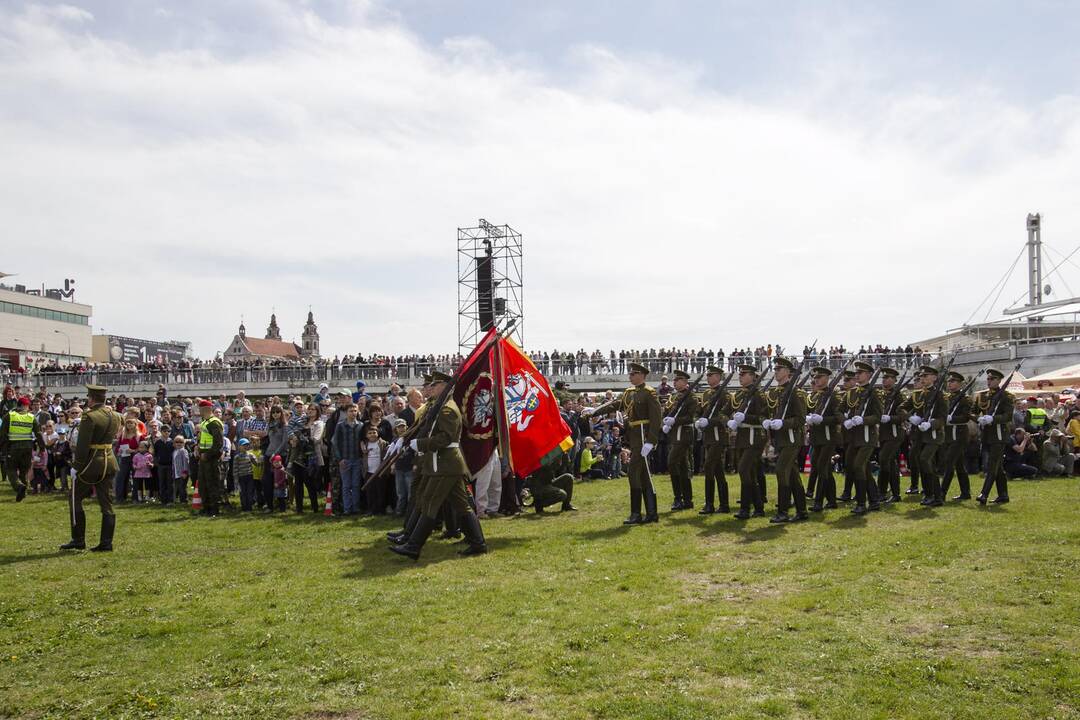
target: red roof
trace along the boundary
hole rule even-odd
[[[251,354],[255,355],[292,358],[300,358],[300,349],[295,343],[276,340],[251,338],[242,338],[243,343]]]

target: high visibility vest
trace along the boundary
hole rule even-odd
[[[1040,408],[1033,408],[1028,411],[1031,417],[1031,426],[1037,428],[1043,427],[1048,421],[1047,415],[1044,409]]]
[[[215,423],[223,428],[223,424],[221,420],[216,417],[212,416],[204,421],[203,419],[200,429],[198,444],[199,450],[207,450],[211,448],[213,444],[213,437],[207,429],[210,423]]]
[[[33,428],[35,416],[29,413],[23,413],[13,410],[9,414],[9,423],[8,436],[10,442],[24,442],[33,440]]]

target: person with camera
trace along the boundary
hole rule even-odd
[[[1043,443],[1039,450],[1039,468],[1044,475],[1051,476],[1069,476],[1073,473],[1076,456],[1072,451],[1072,439],[1056,428],[1051,430],[1048,437]]]
[[[1016,428],[1013,432],[1011,442],[1006,446],[1004,456],[1004,470],[1009,478],[1030,478],[1037,475],[1038,469],[1032,463],[1037,454],[1034,445],[1034,435],[1023,428]],[[1004,501],[999,497],[1000,502],[1008,502],[1007,497]]]

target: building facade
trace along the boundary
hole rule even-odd
[[[0,286],[0,362],[13,369],[22,367],[29,370],[56,363],[63,365],[87,362],[92,356],[91,306],[41,294],[35,289],[28,289],[20,285],[10,286]]]
[[[275,314],[271,314],[271,319],[264,338],[247,337],[245,325],[241,322],[238,331],[222,355],[226,362],[247,362],[259,360],[288,360],[313,359],[319,357],[319,336],[312,314],[309,310],[307,322],[304,327],[302,335],[303,347],[293,342],[282,341]]]

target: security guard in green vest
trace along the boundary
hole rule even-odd
[[[725,514],[730,512],[728,485],[725,474],[725,456],[728,445],[727,413],[730,403],[729,393],[723,383],[723,370],[714,366],[707,366],[706,373],[708,387],[703,394],[701,403],[700,416],[694,425],[702,432],[704,451],[703,471],[705,478],[705,503],[699,514],[707,515],[716,512],[717,508],[714,504],[714,497],[718,496],[719,504],[718,511]]]
[[[45,442],[39,425],[33,413],[29,412],[30,398],[20,397],[16,408],[9,410],[6,416],[0,418],[0,458],[4,458],[4,473],[16,494],[16,503],[24,499],[27,487],[27,479],[32,467],[32,453],[35,447],[40,450],[45,450]]]
[[[112,445],[122,423],[121,416],[105,404],[106,387],[87,384],[88,410],[82,414],[72,464],[76,474],[69,499],[69,517],[71,525],[71,541],[61,546],[61,550],[85,549],[86,519],[82,502],[94,492],[102,514],[99,544],[92,551],[111,551],[115,529],[115,515],[113,509],[113,480],[118,468]]]
[[[880,504],[877,489],[870,475],[870,460],[878,441],[878,424],[880,420],[881,406],[877,393],[868,385],[874,368],[861,360],[852,364],[855,372],[855,386],[844,394],[845,419],[843,425],[847,432],[849,441],[845,461],[846,469],[855,487],[855,505],[850,512],[857,514],[879,510]]]
[[[976,500],[982,505],[986,504],[991,486],[996,484],[997,496],[993,503],[1009,503],[1007,477],[1003,468],[1003,461],[1005,446],[1010,439],[1014,402],[1014,396],[1000,385],[1005,376],[997,369],[991,368],[986,371],[988,388],[977,393],[973,400],[972,417],[977,420],[982,432],[982,445],[987,454],[986,476],[980,493]]]
[[[763,422],[763,427],[770,432],[771,441],[777,452],[776,466],[777,488],[777,511],[770,523],[800,522],[808,518],[805,493],[800,470],[797,466],[797,455],[803,444],[806,410],[806,393],[798,388],[791,388],[796,379],[796,365],[788,358],[780,356],[773,359],[775,383],[764,395],[768,417]],[[789,504],[793,497],[796,513],[794,517],[788,516]]]
[[[943,505],[940,496],[940,477],[938,473],[938,455],[944,440],[944,430],[947,412],[943,393],[938,393],[936,399],[932,399],[933,387],[937,382],[940,371],[936,367],[925,365],[920,368],[922,387],[913,392],[902,406],[901,411],[907,418],[910,425],[913,445],[918,447],[918,466],[924,490],[924,498],[920,504],[930,507]]]
[[[735,446],[738,456],[738,470],[740,478],[740,510],[733,516],[740,520],[764,516],[764,501],[757,482],[762,452],[767,439],[765,430],[761,423],[766,414],[765,402],[757,386],[759,370],[753,365],[738,365],[740,387],[730,395],[728,428],[736,432]]]
[[[879,438],[880,446],[878,451],[879,473],[878,483],[879,493],[886,504],[901,501],[899,454],[906,437],[902,418],[897,412],[905,398],[897,386],[899,372],[895,369],[887,367],[881,369],[881,388],[877,391],[882,407],[882,413],[879,425]]]
[[[834,509],[838,508],[835,479],[832,472],[833,456],[842,439],[840,424],[844,421],[841,397],[836,391],[829,391],[831,371],[827,368],[818,366],[811,369],[812,389],[806,400],[807,411],[806,422],[810,428],[809,432],[811,451],[811,475],[808,484],[815,482],[814,502],[810,510],[819,513],[825,508]]]
[[[198,438],[199,470],[198,488],[203,502],[202,514],[212,517],[218,516],[220,499],[222,492],[222,482],[220,472],[220,466],[224,443],[224,429],[222,421],[213,414],[213,403],[208,400],[200,400],[198,405],[201,418],[201,423]]]
[[[669,445],[668,466],[673,490],[674,500],[671,510],[693,509],[692,470],[693,445],[695,438],[695,429],[694,424],[700,404],[689,383],[690,375],[682,370],[674,370],[675,392],[669,397],[666,409],[667,415],[663,420],[662,430],[667,436]]]
[[[416,453],[423,453],[425,486],[417,503],[421,514],[407,541],[401,545],[393,545],[389,548],[392,552],[417,560],[423,546],[438,523],[438,517],[444,502],[457,514],[468,545],[459,555],[473,555],[487,553],[487,546],[481,527],[470,502],[467,486],[469,471],[459,447],[463,423],[461,411],[452,397],[442,405],[428,435],[410,440],[410,446]],[[430,390],[433,397],[439,397],[451,376],[434,370]]]
[[[959,501],[971,499],[969,478],[964,460],[965,452],[969,441],[968,428],[972,410],[971,398],[966,394],[961,394],[965,380],[960,372],[950,371],[947,377],[945,398],[948,410],[944,432],[944,448],[941,456],[942,466],[942,476],[939,500],[945,501],[954,472],[957,478],[960,493],[951,500]]]

